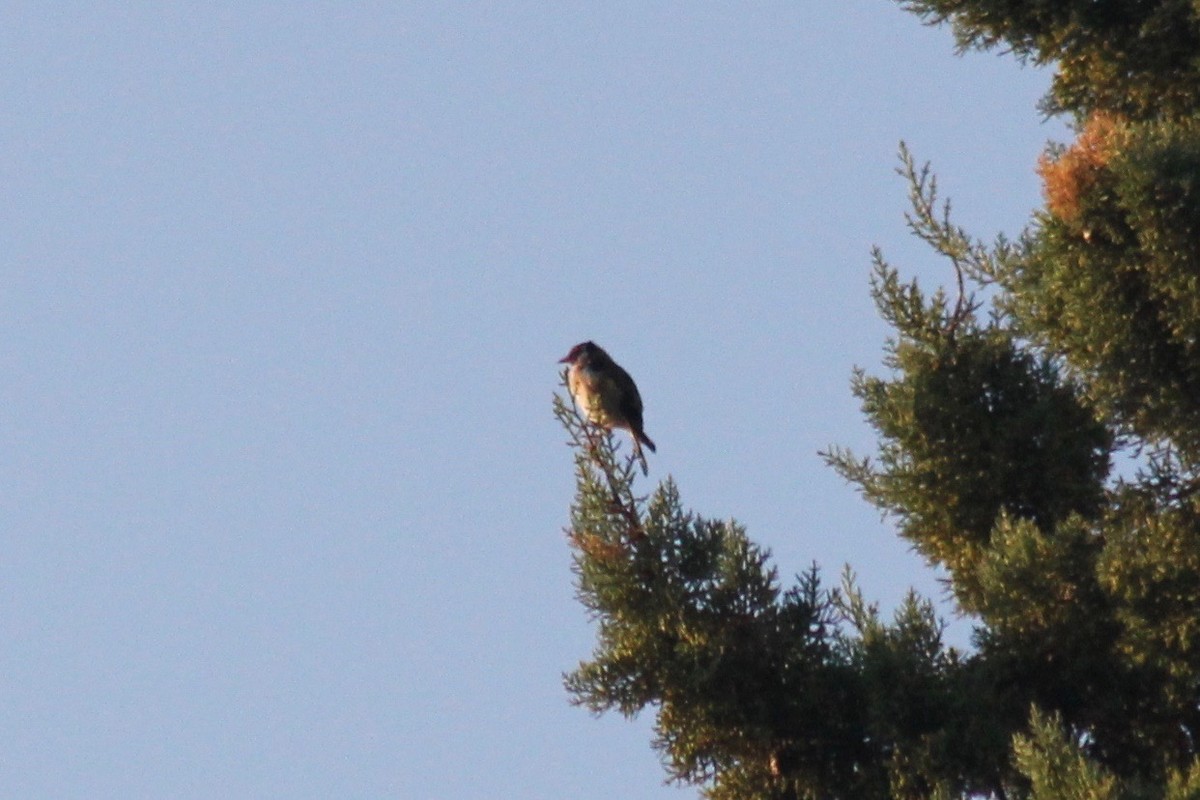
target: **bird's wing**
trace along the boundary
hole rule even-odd
[[[621,414],[632,426],[636,431],[642,427],[643,411],[643,403],[636,385],[631,376],[622,368],[614,363],[614,375],[615,393],[619,399],[618,407]]]

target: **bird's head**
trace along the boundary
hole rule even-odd
[[[581,360],[585,360],[590,357],[596,352],[601,349],[591,341],[585,341],[574,346],[566,356],[559,360],[559,363],[573,364]]]

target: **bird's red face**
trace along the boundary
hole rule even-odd
[[[584,352],[591,343],[592,342],[583,342],[574,346],[566,356],[560,359],[558,363],[574,363]]]

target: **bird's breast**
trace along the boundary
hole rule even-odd
[[[594,423],[603,424],[602,398],[600,397],[601,385],[601,376],[593,370],[586,367],[571,367],[568,377],[569,388],[576,403],[585,416]]]

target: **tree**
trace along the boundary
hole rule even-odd
[[[874,252],[872,294],[894,334],[885,347],[885,375],[854,372],[853,389],[878,437],[878,451],[865,457],[832,446],[826,460],[896,523],[898,533],[947,574],[956,607],[975,623],[972,648],[947,648],[932,604],[913,594],[885,621],[847,572],[837,587],[825,587],[816,567],[785,588],[768,556],[735,521],[705,519],[685,509],[678,486],[668,479],[647,497],[636,494],[633,464],[610,435],[588,425],[558,396],[554,407],[575,448],[578,487],[569,531],[580,598],[598,623],[598,648],[566,680],[572,698],[596,712],[656,710],[656,745],[671,779],[700,785],[711,798],[1200,798],[1200,4],[1186,0],[913,0],[899,3],[931,24],[949,23],[961,47],[1000,47],[1058,70],[1045,108],[1072,117],[1078,137],[1070,145],[1049,148],[1039,164],[1047,203],[1018,238],[982,243],[954,224],[931,172],[902,148],[900,171],[910,186],[909,228],[949,264],[951,287],[927,292]]]

